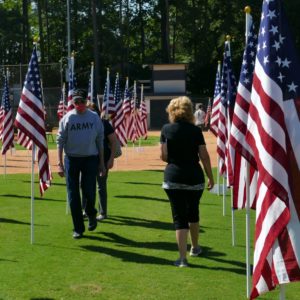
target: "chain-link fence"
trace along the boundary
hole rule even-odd
[[[52,63],[50,64],[39,64],[41,79],[42,77],[43,93],[43,98],[44,104],[46,111],[46,124],[49,124],[49,127],[58,127],[57,109],[60,98],[61,90],[62,83],[64,79],[63,77],[64,75],[61,63]],[[9,79],[9,84],[11,105],[14,117],[18,108],[21,94],[25,78],[28,68],[28,64],[21,64],[17,65],[0,65],[0,70],[1,74],[0,79],[0,92],[2,96],[4,84],[4,76],[8,71]]]

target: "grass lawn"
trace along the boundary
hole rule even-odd
[[[148,136],[146,140],[142,139],[139,140],[134,143],[133,143],[129,141],[128,144],[129,147],[138,146],[151,146],[158,145],[159,143],[159,137],[157,136]],[[56,143],[56,134],[53,133],[53,141],[52,139],[49,135],[47,139],[48,141],[48,149],[55,149],[57,148]],[[17,150],[24,150],[24,147],[21,146],[16,143],[15,142],[15,146]],[[0,140],[0,148],[2,147],[2,143]]]
[[[176,268],[171,264],[178,257],[169,204],[161,187],[162,171],[140,171],[138,172],[112,172],[109,176],[109,193],[108,210],[109,218],[103,221],[93,233],[87,232],[82,240],[72,240],[72,226],[70,214],[66,214],[66,198],[64,181],[55,174],[52,187],[47,191],[43,199],[38,198],[38,184],[35,184],[36,195],[35,208],[35,243],[30,245],[30,175],[0,175],[0,300],[18,299],[144,299],[227,300],[246,299],[245,256],[245,211],[236,211],[236,247],[231,247],[231,219],[229,207],[230,197],[227,197],[227,215],[222,217],[222,198],[205,191],[201,204],[201,228],[200,239],[204,252],[201,257],[189,258],[190,268]],[[300,293],[300,283],[295,283],[286,286],[286,296],[288,300],[298,300]],[[277,289],[258,299],[279,299],[279,294]],[[252,213],[252,236],[254,215]]]

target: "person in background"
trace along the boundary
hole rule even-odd
[[[103,140],[104,136],[102,123],[97,114],[87,109],[86,104],[86,92],[83,90],[75,90],[73,94],[73,103],[75,108],[67,113],[60,121],[57,137],[58,173],[61,177],[66,176],[68,198],[74,227],[73,232],[73,238],[77,239],[82,237],[85,230],[84,222],[82,212],[80,192],[80,184],[86,199],[86,203],[85,210],[87,214],[89,222],[88,227],[88,231],[93,231],[97,226],[95,203],[96,187],[96,179],[97,175],[101,176],[105,176],[106,172],[104,164],[103,151]],[[63,151],[66,153],[63,161]],[[80,175],[81,177],[81,185],[80,182]]]
[[[112,126],[109,121],[102,117],[102,121],[104,129],[104,138],[103,142],[104,154],[104,162],[106,170],[106,174],[103,176],[97,176],[98,187],[99,199],[99,215],[97,216],[97,220],[100,221],[107,218],[107,183],[108,173],[109,169],[113,168],[116,148],[117,138],[115,134]],[[100,112],[96,104],[92,102],[88,101],[87,106],[89,109],[97,113],[100,118]],[[85,198],[83,194],[83,209],[85,206]]]
[[[200,103],[196,105],[196,110],[194,114],[195,120],[195,125],[201,128],[202,132],[204,130],[205,122],[205,118],[206,114],[204,110],[203,104],[201,103]]]
[[[187,97],[180,97],[171,100],[167,108],[170,123],[163,126],[160,139],[161,145],[161,159],[167,163],[164,173],[163,187],[169,199],[171,207],[174,225],[176,230],[176,237],[179,253],[179,258],[174,262],[174,266],[183,267],[189,266],[186,258],[188,233],[190,233],[191,243],[190,256],[197,256],[201,254],[202,250],[198,242],[199,236],[199,204],[205,184],[204,174],[199,162],[200,159],[208,178],[207,185],[208,190],[214,187],[214,182],[209,155],[207,151],[204,138],[201,129],[194,125],[194,119],[192,101]]]

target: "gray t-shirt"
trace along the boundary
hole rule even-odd
[[[97,155],[103,150],[103,142],[104,134],[102,121],[96,113],[91,111],[87,109],[83,114],[79,114],[74,108],[64,116],[61,120],[59,124],[59,128],[57,136],[57,147],[64,150],[66,155],[70,156],[79,157],[84,157],[88,156]]]

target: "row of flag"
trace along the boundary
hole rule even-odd
[[[299,185],[300,177],[300,76],[300,65],[283,9],[281,0],[263,0],[260,28],[257,36],[251,16],[246,31],[246,43],[239,81],[237,85],[232,69],[230,41],[225,41],[225,49],[222,70],[219,62],[217,71],[210,125],[210,129],[217,138],[217,150],[219,157],[218,172],[227,178],[229,185],[233,187],[233,208],[245,208],[246,194],[246,179],[249,183],[250,194],[249,205],[256,210],[256,221],[253,278],[251,300],[263,293],[273,289],[278,285],[300,280],[300,189]]]
[[[2,155],[5,155],[8,150],[14,147],[14,126],[18,129],[17,139],[17,143],[26,148],[36,150],[39,172],[40,193],[43,194],[46,189],[50,186],[51,180],[51,176],[45,127],[45,113],[42,96],[42,88],[37,55],[36,46],[34,46],[28,69],[22,91],[18,109],[15,119],[13,123],[12,109],[10,104],[9,93],[8,76],[5,77],[0,113],[0,135],[2,142]]]
[[[140,99],[138,99],[136,82],[135,81],[131,91],[129,87],[129,79],[127,78],[125,83],[124,92],[121,91],[119,73],[116,74],[114,89],[112,89],[110,81],[110,73],[108,68],[104,92],[103,94],[102,105],[99,99],[93,93],[94,89],[94,85],[93,81],[94,77],[94,67],[92,63],[88,89],[88,100],[96,103],[105,117],[110,119],[121,146],[125,146],[129,140],[134,142],[141,138],[147,139],[147,109],[144,97],[143,84],[141,87]],[[63,86],[61,96],[58,106],[57,113],[59,120],[69,111],[73,108],[72,98],[74,89],[76,88],[76,78],[74,70],[74,57],[72,57],[69,72],[69,78],[67,104],[65,100],[66,96],[65,86]]]

